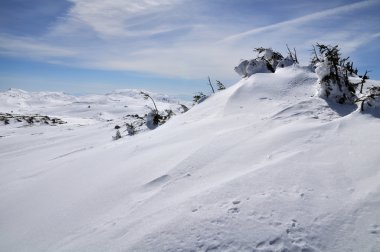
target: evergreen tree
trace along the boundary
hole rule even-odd
[[[207,98],[207,96],[201,92],[198,92],[197,94],[193,96],[193,99],[194,103],[198,104],[199,103],[203,101],[203,100]]]
[[[321,56],[319,58],[315,51],[316,57],[312,60],[317,61],[316,65],[317,67],[316,71],[318,75],[320,84],[319,89],[320,95],[325,97],[335,99],[339,104],[348,103],[354,103],[356,99],[356,91],[357,85],[350,82],[348,76],[349,70],[345,67],[347,62],[348,58],[341,59],[340,48],[339,50],[338,45],[334,46],[328,46],[321,44],[317,44],[317,47]],[[350,66],[353,64],[349,64]]]
[[[225,87],[220,81],[216,80],[216,83],[218,91],[226,89],[225,88]]]

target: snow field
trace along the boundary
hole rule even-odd
[[[317,75],[300,66],[279,69],[273,74],[255,74],[212,96],[186,113],[176,116],[157,129],[111,142],[115,120],[110,122],[105,119],[119,120],[124,111],[117,112],[118,106],[112,107],[106,103],[101,117],[87,116],[88,123],[78,123],[86,113],[72,103],[63,111],[62,106],[55,108],[54,114],[70,119],[68,124],[55,127],[43,126],[15,128],[10,125],[1,127],[0,150],[0,250],[9,251],[301,251],[380,251],[380,190],[379,119],[369,114],[361,114],[355,106],[332,104],[316,96]],[[17,106],[7,104],[8,109],[19,109],[26,101]],[[133,100],[127,105],[130,109],[138,102]],[[90,107],[99,106],[95,101]],[[35,111],[32,105],[27,111]]]

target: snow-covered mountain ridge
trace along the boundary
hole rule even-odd
[[[61,118],[71,124],[95,124],[100,121],[107,122],[114,125],[122,125],[129,121],[133,118],[125,118],[129,115],[137,115],[142,117],[152,110],[153,105],[145,100],[141,94],[142,90],[132,89],[120,89],[104,95],[89,95],[75,96],[59,92],[29,92],[18,89],[11,89],[4,92],[0,92],[0,111],[3,113],[8,113],[13,115],[13,117],[28,116],[35,114],[46,116],[55,116]],[[176,100],[175,98],[166,95],[148,92],[155,100],[160,110],[170,109],[175,113],[181,113],[181,103],[190,106],[189,102]],[[25,123],[19,123],[15,126],[26,126]]]
[[[57,106],[66,106],[74,103],[91,105],[92,104],[100,105],[101,104],[116,104],[119,106],[123,106],[128,103],[140,103],[144,102],[140,93],[142,91],[146,92],[148,91],[133,89],[120,89],[104,95],[89,95],[75,96],[60,92],[29,92],[19,89],[12,88],[4,92],[0,92],[0,107],[3,111],[1,112],[9,112],[9,109],[27,112],[30,108],[30,111],[34,111],[38,108],[52,107]],[[160,102],[176,104],[180,102],[174,98],[167,95],[148,92],[156,100]]]
[[[14,128],[7,126],[1,127],[0,150],[0,250],[9,251],[322,251],[380,251],[380,176],[379,163],[380,119],[371,114],[361,113],[355,105],[344,105],[329,103],[315,95],[317,75],[301,67],[286,67],[273,73],[258,73],[242,80],[231,87],[212,96],[185,113],[173,118],[157,129],[115,141],[110,140],[111,131],[99,130],[106,125],[101,123]],[[72,109],[65,112],[76,118],[81,114]],[[377,80],[368,83],[378,85]]]

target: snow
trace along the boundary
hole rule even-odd
[[[322,62],[318,62],[316,65],[316,67],[315,71],[319,78],[321,80],[330,74],[330,70],[331,66],[329,65],[327,60],[326,60]]]
[[[36,94],[20,92],[13,98],[6,92],[0,94],[1,111],[31,112],[64,117],[69,123],[53,127],[45,125],[15,128],[15,124],[0,126],[0,251],[9,251],[380,251],[380,193],[379,118],[360,112],[356,105],[342,105],[329,102],[315,95],[318,76],[307,68],[292,66],[277,69],[275,73],[257,73],[216,94],[182,114],[175,116],[159,128],[112,141],[111,137],[116,133],[113,127],[127,113],[147,114],[146,101],[122,92],[112,93],[108,95],[66,98],[61,95],[38,102],[29,102]],[[179,104],[163,101],[157,102],[157,108]]]
[[[278,62],[276,68],[282,68],[294,65],[295,63],[293,59],[292,60],[289,56],[283,59]]]
[[[263,56],[267,61],[268,59],[268,61],[272,59],[273,55],[273,50],[269,49],[265,49],[260,55],[259,53],[259,56]]]

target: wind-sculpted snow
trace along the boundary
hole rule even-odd
[[[0,152],[0,251],[301,251],[378,251],[380,247],[380,182],[379,162],[380,119],[360,112],[355,105],[331,104],[315,95],[317,75],[301,67],[288,67],[269,74],[256,74],[210,97],[184,114],[175,117],[154,130],[111,142],[112,130],[105,128],[105,122],[95,121],[90,124],[67,124],[54,127],[1,127]]]

